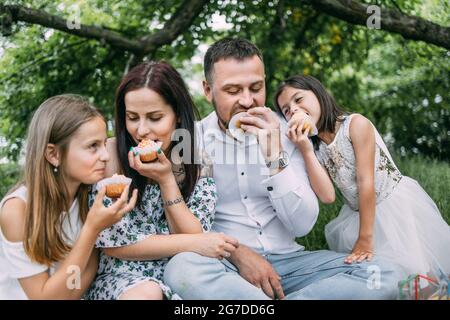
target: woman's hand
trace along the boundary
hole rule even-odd
[[[194,235],[195,239],[194,252],[204,256],[221,259],[230,257],[232,252],[234,252],[239,245],[239,243],[237,239],[227,236],[222,233],[208,232]]]
[[[129,190],[129,186],[128,184],[122,193],[119,199],[118,199],[110,206],[106,208],[103,204],[103,200],[106,191],[106,187],[103,187],[98,193],[96,197],[93,205],[89,211],[87,217],[86,221],[85,226],[92,229],[95,233],[99,233],[106,228],[118,222],[125,214],[133,209],[136,203],[137,197],[137,189],[133,190],[132,196],[129,202],[127,201]]]
[[[172,164],[161,149],[158,149],[157,158],[154,162],[144,163],[140,160],[139,154],[134,154],[133,151],[129,151],[128,156],[129,163],[131,168],[137,171],[139,174],[159,183],[159,184],[164,183],[172,178],[174,178],[172,170]]]
[[[304,117],[292,117],[288,123],[289,129],[287,130],[286,135],[297,147],[303,155],[314,152],[312,143],[309,139],[308,135],[310,130],[304,129],[305,122],[308,121],[306,113]]]
[[[374,255],[373,248],[373,241],[372,237],[368,236],[369,237],[362,237],[360,236],[357,240],[352,251],[351,255],[347,256],[345,260],[345,263],[350,264],[354,262],[355,262],[359,263],[365,261],[363,260],[371,261]]]

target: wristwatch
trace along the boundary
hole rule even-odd
[[[282,169],[288,166],[289,162],[289,154],[285,151],[281,151],[279,154],[278,158],[272,161],[266,161],[266,166],[270,169]]]

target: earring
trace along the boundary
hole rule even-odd
[[[54,170],[53,170],[55,173],[58,172],[58,167],[54,167]]]

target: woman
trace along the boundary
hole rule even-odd
[[[132,186],[139,190],[138,203],[136,207],[127,218],[101,233],[96,246],[103,248],[98,275],[86,298],[95,299],[166,299],[179,298],[162,282],[164,269],[169,258],[179,252],[192,251],[211,257],[218,258],[228,257],[238,245],[237,240],[218,233],[202,233],[210,230],[217,196],[213,178],[201,174],[201,166],[194,163],[195,151],[194,130],[196,113],[194,104],[180,75],[172,66],[163,62],[150,62],[136,66],[123,78],[116,92],[116,139],[109,140],[108,147],[112,157],[107,169],[107,176],[121,173],[133,179]],[[150,163],[143,163],[131,149],[145,139],[149,139],[161,143],[157,160]],[[180,155],[175,155],[172,136],[179,131],[190,134],[185,134],[183,144],[190,146]],[[184,162],[180,163],[180,157]]]

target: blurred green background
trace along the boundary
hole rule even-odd
[[[114,91],[125,72],[133,65],[143,60],[163,59],[173,64],[182,74],[203,117],[213,110],[201,93],[202,59],[208,45],[225,36],[243,36],[256,43],[264,54],[268,95],[267,105],[272,105],[272,96],[278,84],[288,76],[298,73],[313,75],[323,82],[344,109],[364,114],[374,123],[385,139],[401,171],[417,180],[436,202],[446,220],[450,221],[449,191],[450,187],[450,106],[449,102],[450,82],[450,44],[438,46],[425,41],[406,40],[401,32],[393,33],[385,31],[381,19],[381,30],[371,29],[364,25],[357,25],[328,14],[318,6],[312,6],[310,1],[257,0],[251,1],[166,1],[150,0],[102,1],[98,0],[66,1],[26,0],[20,1],[5,0],[0,6],[0,198],[18,180],[25,134],[34,110],[48,97],[67,92],[85,95],[111,120],[113,116]],[[141,53],[126,49],[107,40],[101,40],[74,33],[69,30],[56,30],[39,20],[29,22],[15,11],[24,7],[64,19],[70,18],[76,8],[82,24],[115,33],[126,39],[143,39],[150,35],[158,35],[167,42],[158,42],[149,52]],[[447,0],[403,0],[358,1],[378,5],[381,9],[399,13],[399,21],[412,15],[442,27],[449,35],[450,5]],[[321,207],[320,218],[314,230],[300,241],[310,249],[324,248],[323,226],[337,214],[342,203],[339,198],[335,204]],[[177,26],[178,20],[185,23],[181,29],[168,34],[163,31]]]

